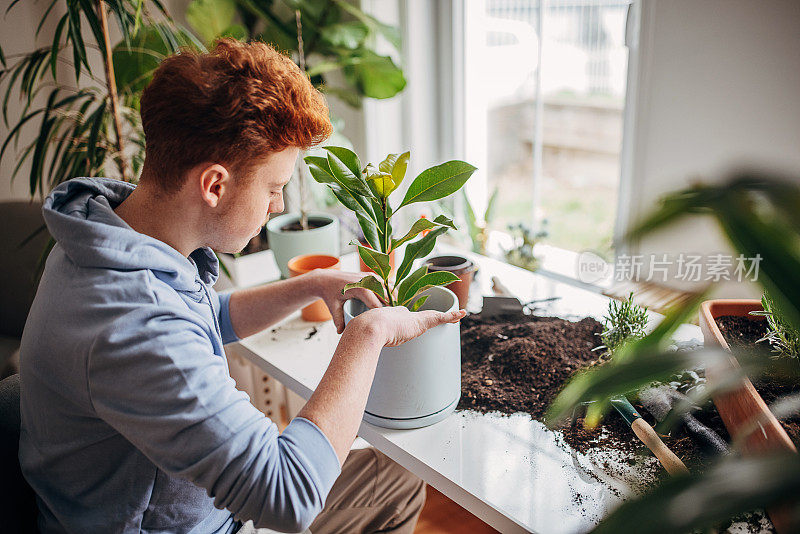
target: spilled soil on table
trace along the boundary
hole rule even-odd
[[[592,350],[601,345],[599,334],[603,329],[602,324],[590,317],[574,322],[556,317],[542,317],[519,314],[488,318],[476,314],[462,319],[462,393],[459,408],[479,411],[509,414],[524,412],[539,420],[543,420],[548,407],[573,374],[596,363],[602,352]],[[585,452],[594,447],[612,448],[628,452],[650,454],[623,419],[615,411],[606,417],[601,425],[591,431],[584,428],[582,414],[576,413],[574,422],[559,429],[565,440],[574,450]],[[679,428],[661,439],[690,467],[702,465],[705,455],[690,437]],[[715,409],[693,414],[727,441],[728,435]],[[656,421],[634,401],[636,409],[653,425]]]
[[[734,351],[757,351],[763,354],[771,349],[766,340],[759,342],[767,333],[767,320],[753,320],[743,316],[721,316],[716,319],[717,325],[726,341]],[[800,386],[795,369],[795,376],[789,377],[776,370],[768,369],[764,376],[753,379],[753,384],[766,403],[770,405],[783,396],[800,393]],[[800,413],[780,421],[794,443],[800,448]]]

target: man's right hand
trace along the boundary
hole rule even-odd
[[[379,332],[384,344],[391,347],[399,345],[419,336],[431,328],[447,323],[456,323],[466,315],[466,311],[462,310],[447,312],[440,312],[431,310],[412,312],[402,305],[393,307],[384,307],[371,309],[361,314],[353,320],[353,323],[359,324],[359,328],[365,327]]]

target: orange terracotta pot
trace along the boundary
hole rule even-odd
[[[292,277],[298,276],[309,272],[316,269],[340,269],[340,259],[334,256],[313,254],[307,254],[294,257],[288,263],[288,268]],[[312,322],[318,322],[330,320],[332,316],[324,301],[320,299],[302,309],[301,315],[304,320]]]
[[[750,380],[746,376],[736,388],[714,395],[713,401],[729,433],[734,440],[743,432],[750,430],[750,425],[758,418],[762,419],[760,431],[752,432],[746,437],[742,450],[744,455],[755,455],[767,453],[771,451],[787,451],[796,452],[796,448],[783,427],[771,411]],[[731,350],[716,322],[717,318],[723,316],[742,316],[754,321],[763,321],[767,319],[763,316],[752,316],[749,312],[763,310],[761,301],[752,299],[717,299],[703,302],[700,307],[699,320],[705,346]],[[771,507],[767,511],[777,531],[782,534],[796,531],[788,509],[783,507]],[[732,355],[729,360],[718,366],[706,368],[706,376],[710,388],[721,382],[726,371],[740,366]]]

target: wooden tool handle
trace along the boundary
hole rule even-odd
[[[643,418],[638,418],[630,425],[636,435],[654,454],[670,475],[688,474],[688,470],[682,461],[666,446],[652,427]]]
[[[492,276],[492,288],[496,296],[514,297],[513,293],[506,287],[503,285],[497,276]]]

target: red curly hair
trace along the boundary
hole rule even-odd
[[[146,158],[140,182],[154,181],[166,193],[181,189],[186,171],[199,163],[209,161],[229,166],[232,173],[248,175],[252,166],[272,152],[291,147],[308,148],[324,141],[333,132],[327,105],[322,94],[314,88],[307,77],[291,59],[264,43],[244,43],[231,39],[220,39],[209,54],[186,50],[165,59],[156,70],[141,99],[141,115],[146,141]]]

